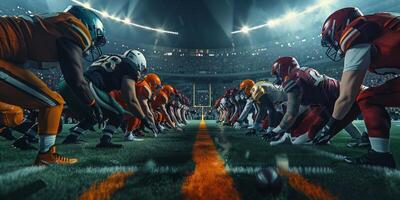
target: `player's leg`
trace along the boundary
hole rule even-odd
[[[388,81],[380,86],[369,88],[361,92],[357,98],[357,102],[362,112],[367,129],[371,145],[371,150],[364,156],[357,158],[350,158],[346,159],[347,162],[355,164],[365,164],[380,165],[388,167],[395,167],[395,163],[392,155],[389,151],[389,137],[391,125],[391,119],[385,108],[386,107],[400,107],[400,77]]]
[[[62,97],[57,93],[48,88],[47,85],[38,78],[31,72],[6,61],[0,60],[0,101],[6,103],[24,108],[39,110],[38,119],[38,132],[40,137],[39,142],[39,153],[34,164],[40,165],[53,164],[72,164],[78,161],[75,159],[71,159],[61,156],[56,153],[55,142],[64,102]]]
[[[86,142],[80,138],[87,130],[93,129],[93,126],[97,123],[89,117],[89,113],[90,107],[81,102],[79,98],[75,94],[72,90],[65,82],[61,82],[58,89],[61,95],[62,95],[68,106],[68,114],[80,122],[70,129],[69,135],[63,140],[62,144],[81,144]]]

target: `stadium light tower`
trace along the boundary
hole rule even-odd
[[[249,27],[248,26],[244,26],[241,28],[241,32],[246,33],[250,32],[249,31]]]

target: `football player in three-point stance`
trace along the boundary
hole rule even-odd
[[[151,73],[145,76],[143,80],[138,81],[135,86],[136,90],[137,97],[139,101],[141,107],[147,119],[153,124],[155,124],[155,120],[152,112],[150,106],[150,102],[152,95],[157,89],[157,88],[161,87],[161,80],[157,74]],[[139,136],[133,131],[138,131],[141,124],[140,118],[126,114],[124,117],[125,140],[132,141],[139,141],[143,140],[137,137]],[[110,94],[124,109],[127,109],[127,105],[124,100],[122,96],[121,91],[117,91],[113,90]],[[158,133],[154,133],[156,137]]]
[[[389,137],[391,125],[391,119],[384,107],[400,107],[400,77],[390,80],[379,86],[366,89],[361,91],[360,88],[367,72],[383,75],[384,74],[400,74],[400,22],[399,17],[388,13],[379,13],[368,15],[363,15],[358,8],[350,7],[338,10],[329,16],[324,23],[322,29],[322,46],[328,47],[327,54],[331,59],[337,60],[344,57],[344,67],[340,85],[340,93],[334,105],[332,116],[328,123],[320,134],[316,142],[323,142],[328,138],[332,137],[335,133],[332,129],[350,112],[353,102],[356,101],[362,112],[371,144],[371,148],[367,154],[358,158],[349,158],[345,160],[347,163],[366,165],[378,165],[395,168],[395,163],[392,155],[389,151]]]
[[[48,88],[46,84],[33,74],[29,68],[44,68],[60,66],[62,72],[66,81],[80,98],[90,109],[90,113],[95,118],[101,118],[100,111],[96,108],[97,103],[89,91],[89,86],[83,77],[83,66],[80,60],[84,54],[106,43],[103,25],[100,19],[95,13],[80,6],[71,6],[63,12],[44,15],[33,15],[25,17],[0,17],[0,67],[0,101],[8,104],[30,109],[39,109],[38,117],[39,151],[35,164],[39,165],[56,164],[73,164],[79,159],[63,157],[56,153],[55,142],[64,102],[63,98],[57,93]]]
[[[245,124],[245,121],[252,110],[256,110],[256,106],[252,98],[250,98],[251,96],[251,90],[255,83],[253,80],[247,79],[245,80],[243,80],[239,86],[239,90],[243,93],[244,93],[246,99],[246,103],[242,110],[240,115],[236,122],[233,124],[234,128],[239,129],[243,127],[243,128],[247,126],[247,124]]]
[[[332,113],[335,100],[336,100],[339,95],[339,82],[336,80],[325,75],[319,74],[315,69],[309,68],[300,68],[300,65],[294,57],[281,57],[274,62],[272,66],[272,73],[276,78],[276,84],[283,86],[283,90],[287,93],[287,106],[285,114],[277,127],[267,133],[268,137],[273,137],[277,135],[282,135],[293,127],[295,124],[299,115],[300,106],[319,106],[324,110],[314,109],[312,110],[321,113],[316,115],[323,117],[325,113]],[[338,132],[347,126],[360,114],[358,106],[354,102],[351,108],[351,110],[341,122],[337,124],[334,131]],[[362,134],[356,129],[352,129],[352,132],[349,133],[353,138],[360,139]],[[318,129],[313,128],[308,131],[308,139],[313,139]],[[321,123],[327,123],[323,120],[314,125],[318,126]],[[319,127],[322,128],[323,125]]]
[[[104,119],[108,119],[106,126],[102,130],[102,135],[96,147],[101,148],[121,148],[122,144],[115,144],[111,142],[112,136],[121,125],[124,114],[129,114],[140,118],[144,125],[154,132],[156,131],[153,123],[147,119],[141,107],[137,97],[135,85],[140,78],[142,72],[146,71],[146,61],[144,55],[140,52],[136,50],[128,50],[122,55],[104,55],[94,62],[85,73],[85,77],[89,84],[91,94],[94,96],[99,107],[104,114]],[[66,102],[73,114],[77,114],[76,118],[82,120],[71,130],[71,134],[66,137],[63,143],[67,144],[72,143],[79,143],[78,136],[98,123],[99,126],[103,123],[95,121],[87,112],[88,107],[80,101],[78,97],[72,94],[71,88],[66,85],[61,84],[60,91]],[[127,105],[127,110],[123,109],[109,94],[112,90],[120,90],[123,97]]]

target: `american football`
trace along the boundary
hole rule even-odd
[[[0,200],[106,200],[123,199],[166,200],[255,200],[259,199],[364,200],[398,200],[400,195],[400,2],[396,0],[283,0],[277,1],[253,0],[2,0],[0,6]]]

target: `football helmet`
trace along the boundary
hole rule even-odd
[[[154,91],[158,88],[161,87],[161,80],[159,76],[157,74],[153,73],[151,73],[147,74],[144,78],[144,80],[148,83],[149,83],[150,86],[153,91]]]
[[[85,53],[88,54],[90,53],[92,57],[92,61],[96,60],[98,57],[102,55],[102,52],[100,48],[101,47],[105,45],[107,41],[105,35],[105,31],[103,23],[100,17],[94,12],[82,6],[74,5],[72,5],[67,7],[67,8],[63,11],[71,14],[81,21],[88,29],[90,33],[92,39],[92,43]]]
[[[358,8],[352,7],[347,7],[336,11],[329,16],[324,23],[322,28],[321,35],[321,44],[323,47],[327,47],[326,55],[334,61],[338,61],[344,57],[343,53],[340,48],[340,40],[347,25],[357,18],[364,15]]]
[[[176,92],[175,88],[174,88],[170,85],[165,85],[160,89],[167,94],[169,96],[172,94],[176,94]]]
[[[243,80],[240,85],[240,87],[239,85],[240,90],[244,91],[244,92],[248,98],[251,94],[250,91],[253,86],[254,86],[255,82],[253,80],[247,79],[245,80]]]
[[[297,69],[301,67],[300,66],[297,60],[293,57],[286,56],[288,57],[281,57],[275,61],[272,65],[272,75],[276,76],[276,80],[275,80],[274,84],[281,85],[286,78],[287,77],[288,77],[290,73],[293,69]]]
[[[146,60],[144,56],[140,51],[132,49],[128,49],[130,50],[125,51],[123,55],[123,56],[127,58],[137,66],[139,71],[142,73],[145,73],[147,70],[147,64]]]

